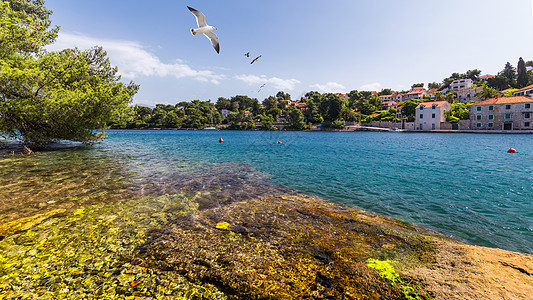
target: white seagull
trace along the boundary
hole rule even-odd
[[[213,46],[217,53],[219,53],[220,48],[218,38],[215,33],[211,31],[218,29],[214,27],[207,24],[205,20],[205,15],[200,12],[197,10],[188,6],[186,7],[193,13],[196,18],[197,23],[198,27],[197,29],[191,28],[191,31],[192,35],[196,35],[198,33],[203,33],[211,42]]]

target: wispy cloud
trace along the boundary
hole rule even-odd
[[[360,89],[360,90],[367,91],[377,91],[382,89],[382,85],[380,83],[376,82],[368,84],[366,84],[361,86]]]
[[[97,45],[102,47],[106,50],[111,61],[114,65],[118,66],[119,72],[123,77],[132,79],[142,76],[154,76],[163,77],[172,76],[176,78],[193,78],[200,81],[211,82],[218,85],[225,75],[208,70],[196,70],[179,59],[171,63],[164,63],[154,54],[149,51],[146,47],[135,41],[98,39],[77,33],[60,33],[55,43],[47,47],[50,50],[55,51],[67,48],[77,47],[81,49],[87,49]]]
[[[289,90],[293,90],[297,87],[295,86],[301,82],[296,79],[283,79],[276,77],[271,77],[269,78],[265,75],[258,76],[256,75],[237,75],[233,77],[250,85],[259,84],[267,84],[273,86],[274,88],[286,91]]]
[[[318,84],[310,85],[310,87],[322,93],[332,93],[345,92],[346,88],[341,84],[334,82],[328,82],[325,84]]]

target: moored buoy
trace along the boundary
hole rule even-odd
[[[508,149],[507,152],[510,153],[516,153],[517,151],[513,148],[512,147]]]
[[[219,143],[223,143],[224,141],[221,136],[219,139]]]

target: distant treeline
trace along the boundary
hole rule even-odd
[[[344,97],[332,93],[322,94],[312,90],[300,99],[291,100],[291,95],[282,91],[259,102],[256,98],[240,95],[229,98],[220,97],[216,102],[194,100],[190,102],[181,102],[174,105],[157,104],[154,108],[136,105],[128,110],[121,119],[110,124],[111,128],[189,128],[200,129],[210,126],[217,126],[230,129],[253,129],[274,130],[277,123],[291,129],[306,129],[313,125],[320,124],[325,127],[340,128],[344,127],[346,122],[397,121],[403,120],[413,121],[416,108],[423,101],[447,100],[452,103],[453,111],[448,114],[449,122],[468,118],[468,104],[453,103],[458,93],[446,90],[454,80],[470,78],[475,83],[474,87],[484,87],[483,91],[476,95],[483,100],[499,95],[500,91],[511,88],[521,88],[533,83],[533,70],[527,71],[526,67],[533,67],[533,61],[524,62],[521,57],[515,69],[508,61],[499,74],[486,80],[480,80],[481,71],[476,69],[461,73],[454,73],[439,83],[433,82],[428,84],[428,89],[438,89],[433,98],[425,95],[423,99],[411,99],[398,103],[401,113],[394,109],[382,110],[379,95],[405,94],[409,91],[394,92],[390,89],[384,89],[378,93],[374,92],[353,90]],[[414,83],[411,88],[424,86],[424,83]]]

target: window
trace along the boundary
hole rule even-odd
[[[478,123],[477,122],[476,127],[478,127],[478,128],[482,126],[482,123]]]
[[[490,120],[494,119],[494,115],[489,115],[488,118]]]
[[[432,118],[435,118],[435,114],[432,114]]]
[[[528,118],[529,119],[531,115],[531,113],[525,113],[524,116],[524,118]]]
[[[488,127],[491,128],[493,127],[493,123],[488,123]]]
[[[511,115],[509,114],[505,114],[505,119],[510,119],[511,117]]]
[[[531,104],[530,103],[526,103],[525,106],[526,110],[527,109],[531,108]]]
[[[477,108],[477,111],[481,111],[481,106],[477,106],[476,110]]]
[[[481,115],[477,115],[476,118],[476,120],[481,120],[482,118],[482,116]]]
[[[488,109],[490,111],[494,110],[494,106],[489,106]]]
[[[435,130],[435,124],[433,122],[432,126],[432,130]]]
[[[420,119],[423,119],[423,114],[420,114]]]
[[[432,106],[432,109],[435,109],[436,107],[436,105],[434,103]]]
[[[511,105],[510,104],[506,104],[508,105],[505,105],[505,109],[511,109]]]
[[[424,106],[423,108],[423,105],[420,105],[420,110],[423,110]]]
[[[525,122],[524,125],[524,127],[530,127],[530,122]]]

